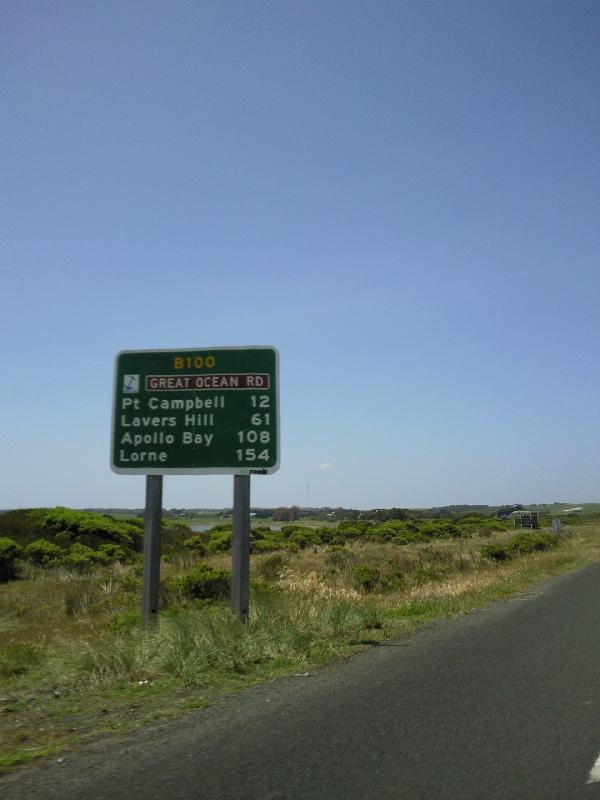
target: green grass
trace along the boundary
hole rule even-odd
[[[34,760],[52,755],[58,752],[58,748],[44,747],[40,746],[17,751],[8,755],[0,755],[0,774],[7,772],[17,766],[25,764]]]

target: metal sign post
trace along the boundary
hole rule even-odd
[[[232,551],[232,610],[243,622],[248,619],[250,474],[273,474],[279,467],[279,354],[273,346],[248,346],[204,349],[123,351],[116,358],[113,403],[111,447],[111,469],[120,474],[143,474],[147,476],[142,614],[146,625],[155,619],[158,611],[162,476],[170,474],[234,474],[234,531]]]
[[[249,575],[250,535],[250,475],[234,475],[232,562],[231,597],[231,611],[242,623],[247,624],[249,613]]]
[[[162,493],[163,479],[161,475],[147,475],[146,480],[146,493],[144,527],[144,541],[141,615],[143,624],[148,627],[156,624],[158,614],[159,598],[162,504]]]

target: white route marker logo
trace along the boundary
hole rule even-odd
[[[123,394],[133,394],[139,392],[140,375],[124,375],[123,384]]]

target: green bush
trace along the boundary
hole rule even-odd
[[[115,632],[124,633],[128,632],[140,625],[140,612],[137,610],[129,610],[115,613],[110,622],[110,629]]]
[[[262,539],[255,541],[251,541],[250,546],[250,553],[266,553],[280,550],[285,546],[282,542],[271,539]]]
[[[346,549],[342,546],[336,544],[328,548],[327,559],[327,563],[337,567],[352,558],[352,552]]]
[[[201,562],[188,572],[173,579],[172,587],[181,590],[187,597],[195,599],[216,599],[229,596],[231,576],[229,571],[215,568]]]
[[[441,564],[428,561],[418,561],[415,566],[414,574],[414,578],[417,583],[424,583],[441,579],[447,575],[449,568]]]
[[[45,539],[39,539],[25,546],[24,553],[24,557],[37,566],[45,567],[56,566],[61,563],[66,552],[56,544]]]
[[[222,552],[226,552],[231,549],[232,537],[233,536],[231,528],[223,529],[217,530],[215,533],[211,533],[210,539],[207,545],[207,550],[212,553]]]
[[[279,532],[271,530],[270,526],[257,526],[251,528],[251,538],[255,540],[267,539],[279,534]]]
[[[476,515],[469,515],[459,519],[456,524],[461,531],[461,536],[471,536],[475,533],[481,537],[489,537],[493,531],[497,531],[506,530],[510,523],[505,520],[494,518],[486,518]]]
[[[206,544],[203,538],[197,535],[193,535],[195,536],[190,537],[183,542],[183,546],[187,549],[192,551],[199,556],[203,556],[206,554],[207,550]]]
[[[348,520],[346,521],[341,521],[338,526],[337,531],[343,532],[348,536],[346,537],[354,539],[365,535],[366,532],[372,527],[372,523],[368,521]]]
[[[558,545],[560,541],[559,537],[554,534],[541,532],[537,533],[533,533],[521,532],[510,539],[507,544],[507,549],[512,553],[521,555],[537,551],[541,551],[554,548]]]
[[[482,547],[480,551],[483,556],[491,558],[497,561],[501,561],[506,560],[518,555],[525,555],[530,553],[555,548],[560,542],[560,538],[555,534],[540,532],[536,533],[532,532],[522,532],[517,534],[507,541],[503,546],[498,544],[492,544]]]
[[[123,562],[127,560],[127,555],[124,549],[120,545],[109,543],[105,543],[100,546],[96,552],[97,557],[100,563]]]
[[[312,529],[319,539],[320,543],[325,544],[333,544],[339,541],[340,534],[337,528],[326,526],[320,526],[320,527]]]
[[[311,546],[316,546],[321,544],[321,539],[318,533],[314,529],[308,528],[304,528],[302,529],[298,529],[291,533],[289,537],[289,543],[297,545],[301,550]]]
[[[399,564],[398,564],[392,559],[388,560],[386,570],[379,580],[380,588],[387,591],[390,591],[402,588],[406,585],[406,578]]]
[[[277,554],[265,559],[259,566],[258,571],[261,578],[266,581],[271,582],[278,580],[282,572],[289,563],[288,558],[281,554]]]
[[[0,538],[7,537],[12,539],[23,546],[43,536],[44,531],[41,525],[31,515],[31,510],[23,509],[8,511],[0,513]]]
[[[102,555],[85,545],[78,542],[71,546],[68,554],[64,560],[65,565],[78,571],[87,571],[100,563],[105,563]]]
[[[21,556],[22,550],[21,546],[11,539],[7,537],[0,537],[0,583],[12,580],[17,577],[17,559]]]
[[[7,677],[22,675],[39,664],[41,660],[41,653],[38,647],[22,643],[13,643],[5,647],[0,654],[0,675]]]
[[[303,532],[310,529],[303,525],[293,524],[288,525],[283,525],[280,530],[282,536],[287,539],[291,537],[291,535],[298,531]]]
[[[417,543],[426,543],[430,541],[430,537],[425,532],[417,531],[412,531],[407,529],[405,532],[396,534],[391,541],[395,544],[399,546]]]
[[[368,592],[373,592],[375,589],[380,579],[381,575],[380,570],[375,567],[363,564],[357,564],[352,568],[353,584],[355,588]]]
[[[161,551],[164,555],[181,552],[185,547],[185,541],[192,536],[192,531],[190,527],[181,521],[163,517],[161,524]]]
[[[123,575],[118,578],[118,587],[124,592],[138,594],[141,592],[142,580],[141,571],[139,575],[134,572],[130,572]]]
[[[504,546],[497,544],[491,544],[483,547],[480,550],[481,555],[496,561],[503,561],[508,559],[511,555]]]
[[[38,523],[42,525],[46,534],[51,534],[57,541],[65,544],[80,543],[89,547],[95,547],[107,541],[119,544],[124,548],[142,550],[143,534],[140,526],[141,520],[118,521],[109,516],[93,512],[80,511],[62,507],[51,509],[38,509],[30,512],[31,517]]]

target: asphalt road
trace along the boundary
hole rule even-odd
[[[51,798],[57,800],[191,799],[214,800],[368,800],[437,800],[568,800],[600,798],[600,782],[587,783],[600,751],[600,563],[570,575],[559,577],[525,595],[457,619],[435,623],[406,638],[371,649],[337,665],[241,692],[210,708],[189,714],[184,720],[152,727],[125,740],[106,740],[29,770],[19,772],[0,780],[2,800]]]

